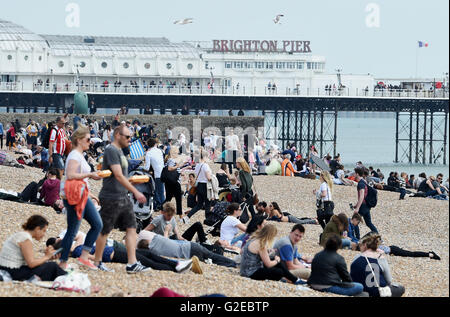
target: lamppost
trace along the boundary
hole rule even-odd
[[[336,68],[338,83],[338,88],[339,96],[341,95],[342,81],[341,75],[342,71],[342,68],[338,68],[340,67]]]
[[[74,65],[76,68],[76,80],[77,90],[79,93],[80,89],[80,79],[79,64],[74,64]]]
[[[449,78],[449,72],[444,72],[443,75],[444,76],[443,79],[443,85],[444,91],[448,90]]]

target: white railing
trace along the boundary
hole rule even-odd
[[[39,92],[62,93],[73,93],[80,91],[91,93],[126,94],[140,94],[181,95],[215,95],[238,96],[290,96],[313,97],[365,97],[388,98],[449,98],[449,93],[448,88],[432,90],[380,89],[340,88],[303,88],[299,87],[291,88],[256,87],[236,86],[232,87],[224,86],[212,86],[150,85],[136,85],[95,84],[69,84],[51,83],[33,84],[32,89],[25,89],[23,83],[19,82],[2,82],[0,85],[0,92]]]

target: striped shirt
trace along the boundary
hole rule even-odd
[[[58,131],[57,132],[54,128],[51,133],[50,140],[48,141],[53,142],[54,142],[53,147],[53,153],[58,153],[56,154],[64,155],[65,150],[66,146],[65,142],[66,136],[64,129],[58,129]]]

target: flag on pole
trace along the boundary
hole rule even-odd
[[[143,146],[140,140],[137,140],[130,145],[130,153],[131,159],[135,160],[139,159],[145,155],[145,151]]]
[[[428,47],[430,45],[428,43],[420,41],[418,41],[419,47],[420,48],[424,47]]]

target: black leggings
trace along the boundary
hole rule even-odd
[[[199,210],[203,208],[205,209],[205,216],[210,213],[211,201],[207,199],[207,184],[205,183],[198,183],[197,192],[197,205],[189,212],[188,217],[190,218]]]
[[[182,236],[182,237],[188,241],[191,241],[195,235],[196,233],[197,235],[200,243],[202,243],[206,242],[207,238],[202,225],[200,222],[196,222],[190,227],[186,230]],[[173,235],[169,238],[175,240],[176,240],[178,236],[174,235]]]
[[[136,259],[141,262],[142,266],[153,268],[151,269],[160,270],[171,271],[176,272],[175,268],[177,264],[177,262],[166,259],[154,254],[150,250],[142,249],[136,249]],[[114,246],[114,254],[111,262],[115,263],[128,264],[128,257],[126,247],[122,245],[115,243]]]
[[[429,253],[428,252],[414,251],[408,251],[396,246],[389,246],[389,247],[391,250],[390,255],[398,256],[403,257],[429,257]]]
[[[165,203],[171,201],[174,196],[176,200],[177,215],[181,215],[183,214],[182,209],[182,193],[181,186],[178,182],[175,184],[171,184],[165,183],[166,197]]]
[[[268,280],[277,281],[281,280],[282,277],[286,278],[294,283],[296,282],[298,278],[291,273],[289,271],[284,263],[280,262],[276,266],[269,268],[264,267],[259,269],[249,277],[252,279],[257,280]]]
[[[1,149],[3,149],[3,136],[4,135],[0,134],[0,139]]]
[[[36,275],[43,281],[53,281],[59,276],[67,274],[67,272],[60,268],[56,262],[48,262],[32,269],[27,266],[23,266],[17,269],[12,269],[8,268],[0,267],[0,269],[8,272],[11,276],[13,280],[22,281],[27,280]]]
[[[320,213],[317,209],[318,221],[319,223],[322,227],[324,229],[326,225],[330,220],[334,213],[334,202],[330,201],[324,201],[324,207],[322,211]]]
[[[31,203],[37,202],[37,197],[38,189],[39,185],[35,182],[31,182],[30,184],[26,186],[26,187],[20,195],[20,198],[25,202],[33,202]]]

